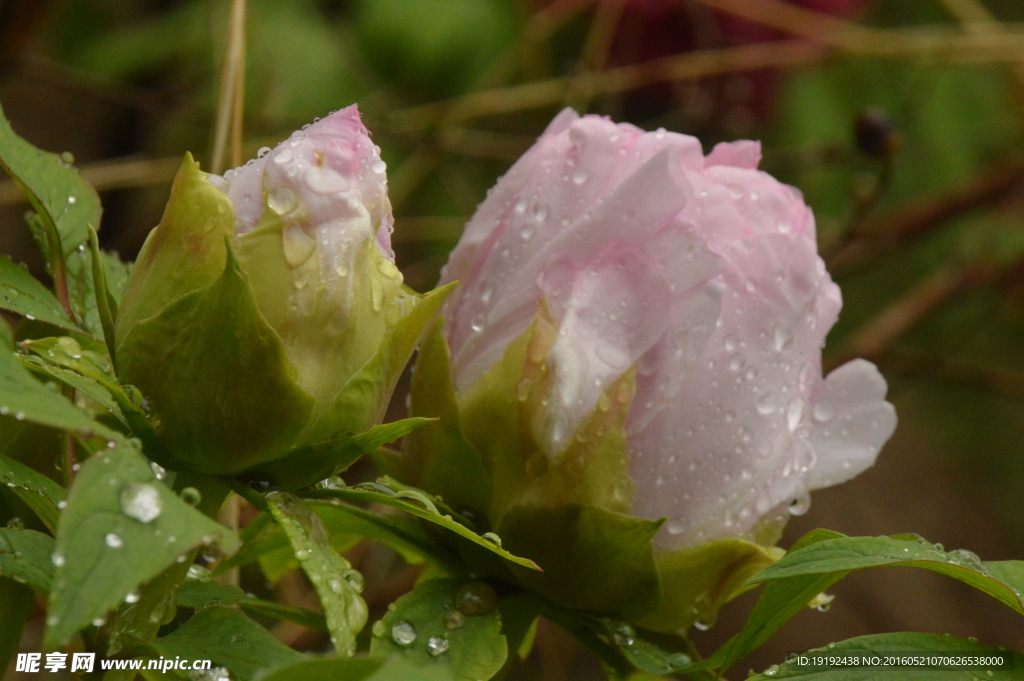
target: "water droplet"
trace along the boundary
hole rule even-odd
[[[105,542],[108,547],[115,548],[119,548],[123,546],[123,539],[115,533],[107,533],[105,537]]]
[[[590,175],[590,171],[586,168],[580,167],[574,173],[572,177],[573,183],[577,185],[581,185],[589,179]]]
[[[774,341],[775,350],[780,352],[788,346],[792,340],[792,332],[787,328],[783,326],[779,326],[775,328]]]
[[[613,640],[618,647],[629,647],[634,645],[636,635],[634,629],[629,625],[625,623],[620,623],[613,628],[612,633]]]
[[[66,354],[75,359],[80,359],[82,355],[81,347],[75,339],[70,337],[60,337],[56,344],[58,348]]]
[[[442,637],[431,637],[428,641],[427,646],[427,650],[430,656],[435,657],[445,653],[449,647],[449,643],[447,639]]]
[[[269,147],[264,146],[259,149],[257,153],[257,158],[262,158],[271,151],[271,148]]]
[[[65,558],[63,554],[56,550],[51,556],[51,560],[55,567],[62,567],[65,563]]]
[[[756,405],[758,412],[763,415],[769,415],[776,411],[778,407],[778,398],[774,392],[767,392],[758,399]]]
[[[293,160],[294,157],[292,151],[286,148],[278,152],[273,158],[273,162],[280,164],[286,164]]]
[[[143,523],[148,523],[160,516],[163,506],[163,501],[159,490],[150,483],[131,483],[123,489],[120,496],[120,505],[123,513]]]
[[[181,499],[187,504],[194,507],[200,503],[202,499],[201,493],[194,487],[187,487],[181,490],[180,495]]]
[[[471,329],[475,332],[480,332],[484,329],[486,322],[486,317],[482,314],[478,314],[472,318],[470,323]]]
[[[789,403],[786,413],[788,427],[791,433],[796,430],[800,423],[802,418],[804,405],[802,399],[795,397]]]
[[[133,604],[138,602],[141,597],[138,591],[131,591],[124,597],[124,602],[128,604]]]
[[[765,676],[772,677],[776,676],[780,670],[780,666],[772,664],[764,670],[762,674]]]
[[[106,619],[102,617],[92,620],[92,625],[95,627],[101,627],[106,623]]]
[[[462,613],[456,610],[449,612],[445,619],[445,627],[449,630],[454,630],[462,627],[465,621]]]
[[[813,406],[813,416],[815,420],[822,423],[826,423],[834,418],[836,411],[834,406],[829,402],[825,400],[820,400]]]
[[[728,335],[724,340],[724,346],[727,352],[732,352],[736,350],[739,342],[737,336],[733,335]]]
[[[978,555],[968,550],[962,549],[957,549],[949,552],[949,562],[956,564],[975,570],[987,572],[986,568]]]
[[[76,204],[77,202],[77,197],[73,196],[69,196],[67,200],[68,204]]]
[[[25,528],[24,521],[19,517],[12,517],[6,522],[6,527],[10,529],[21,530]]]
[[[729,365],[729,369],[735,372],[741,370],[745,364],[745,360],[744,356],[740,353],[736,353],[730,358]]]
[[[806,490],[801,490],[798,494],[796,498],[793,499],[788,508],[789,515],[798,516],[806,514],[810,507],[811,502],[810,493]]]
[[[317,240],[311,236],[298,224],[287,225],[282,232],[282,244],[287,264],[292,268],[297,268],[306,263],[316,250]]]
[[[487,532],[480,536],[485,540],[499,548],[503,547],[502,546],[502,542],[500,537],[496,534],[492,532]]]
[[[163,467],[158,464],[154,462],[150,462],[150,467],[155,477],[159,481],[164,480],[167,476],[167,471]]]
[[[268,192],[267,204],[270,209],[279,215],[283,215],[290,212],[296,208],[298,204],[298,199],[295,193],[292,189],[285,187],[276,187]]]
[[[75,163],[75,158],[73,154],[68,151],[63,151],[60,156],[61,160],[66,164],[71,165]]]
[[[59,510],[63,510],[67,507],[67,503],[66,500],[59,500],[56,504],[56,508]]]
[[[527,209],[528,205],[527,201],[525,199],[521,199],[515,204],[514,209],[516,213],[521,214],[525,213],[526,209]]]
[[[372,171],[377,174],[383,174],[386,170],[386,163],[382,160],[378,159],[372,163],[371,168]]]
[[[371,290],[371,295],[373,310],[378,313],[383,310],[385,291],[384,293],[383,284],[375,278],[371,278],[370,286]]]
[[[393,641],[401,646],[408,646],[416,640],[417,634],[415,628],[411,623],[404,621],[400,621],[392,626],[391,633]]]
[[[498,603],[498,598],[493,588],[485,582],[475,581],[467,584],[460,588],[455,597],[455,608],[462,614],[468,616],[483,615],[494,611]]]

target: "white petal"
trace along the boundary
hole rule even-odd
[[[814,423],[814,433],[809,440],[817,455],[817,464],[807,477],[808,489],[819,489],[849,480],[873,465],[881,447],[895,430],[897,419],[894,406],[884,400],[887,389],[886,382],[873,363],[861,359],[846,363],[829,374],[812,403],[811,412]]]

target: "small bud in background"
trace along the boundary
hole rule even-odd
[[[883,110],[876,108],[869,108],[861,113],[856,120],[854,130],[857,146],[864,153],[876,159],[889,159],[903,147],[904,139],[901,131]]]

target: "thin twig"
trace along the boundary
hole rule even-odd
[[[225,157],[230,139],[232,156],[240,156],[241,141],[242,106],[244,97],[245,35],[246,0],[231,0],[230,16],[227,27],[224,58],[222,67],[211,164],[211,173],[220,174],[224,169]]]
[[[880,253],[925,234],[930,233],[944,224],[970,211],[1005,200],[1024,180],[1024,162],[1010,165],[998,165],[984,175],[950,192],[920,202],[868,221],[858,229],[855,237],[824,255],[829,271],[835,276],[842,276],[871,261]]]
[[[119,158],[80,167],[80,175],[99,191],[105,191],[148,186],[168,183],[172,181],[181,163],[180,157],[157,159],[143,159],[135,157]],[[0,206],[21,204],[25,201],[24,196],[12,180],[0,181]]]
[[[881,359],[880,364],[884,370],[911,376],[932,377],[987,391],[1013,400],[1024,401],[1024,375],[1005,369],[966,362],[959,358],[937,355],[925,355],[898,353],[893,352]]]

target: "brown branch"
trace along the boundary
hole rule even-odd
[[[991,270],[978,267],[949,267],[938,271],[902,296],[898,298],[865,325],[845,344],[837,357],[828,363],[830,370],[852,359],[860,357],[876,360],[883,356],[896,340],[915,326],[953,296],[987,277]]]
[[[177,157],[158,159],[143,159],[135,157],[126,157],[83,166],[80,170],[81,176],[89,182],[99,191],[104,191],[147,186],[168,183],[172,180],[181,163],[181,159]],[[0,206],[21,204],[25,200],[23,194],[12,180],[0,181]]]
[[[1002,201],[1019,188],[1024,180],[1024,162],[1010,165],[999,165],[982,177],[941,196],[929,198],[911,206],[869,221],[863,225],[843,243],[824,256],[829,270],[836,277],[842,276],[871,261],[880,254],[908,241],[932,232],[947,222],[975,209]]]
[[[879,361],[883,370],[914,377],[932,377],[987,391],[1013,400],[1024,401],[1024,375],[1001,368],[974,364],[957,358],[939,355],[924,355],[897,353],[891,353]]]

